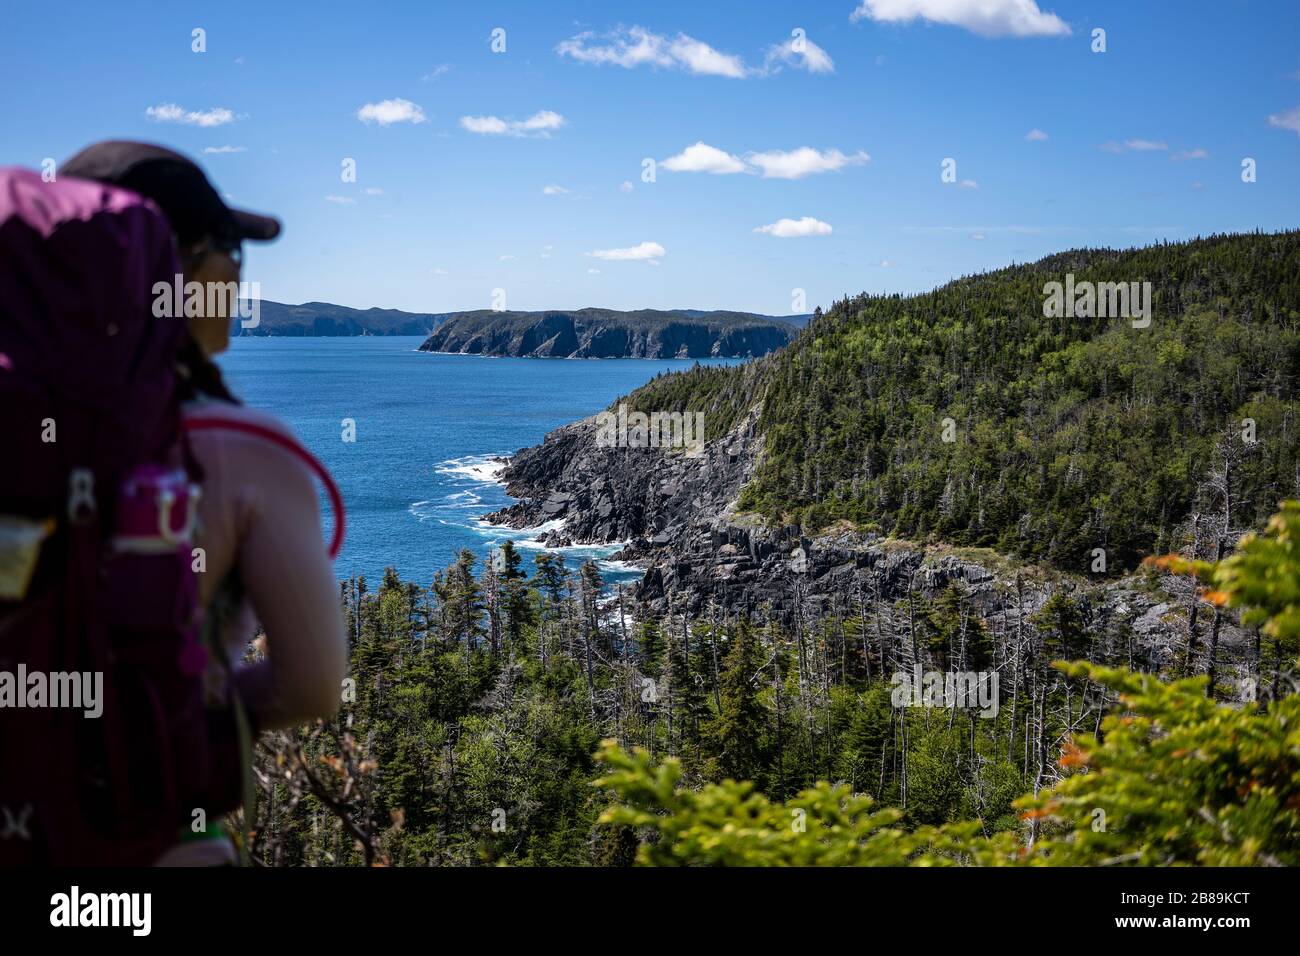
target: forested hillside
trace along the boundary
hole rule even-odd
[[[1282,498],[1300,491],[1300,429],[1295,388],[1300,365],[1300,232],[1223,236],[1125,251],[1080,250],[958,281],[918,296],[859,296],[837,302],[781,353],[739,369],[702,369],[659,378],[629,397],[638,409],[705,411],[709,437],[722,436],[758,401],[766,451],[741,499],[742,508],[815,531],[839,519],[901,537],[982,546],[1075,570],[1088,570],[1094,548],[1106,549],[1110,573],[1132,570],[1143,555],[1174,549],[1191,515],[1226,512],[1230,532],[1259,526]],[[1044,317],[1044,286],[1071,273],[1077,282],[1151,282],[1154,308],[1149,328],[1135,328],[1128,319]]]
[[[438,327],[422,345],[420,350],[496,356],[562,358],[690,358],[762,356],[786,344],[797,331],[786,319],[732,311],[656,310],[617,311],[609,309],[587,308],[573,311],[516,312],[483,310],[456,314]]]
[[[243,328],[243,318],[232,323],[231,335],[262,336],[323,336],[396,335],[405,336],[426,335],[448,317],[449,313],[414,313],[391,309],[370,308],[362,310],[323,302],[308,302],[295,306],[263,299],[258,302],[258,324],[251,328]],[[250,306],[245,302],[245,316]]]
[[[529,566],[509,544],[479,573],[469,551],[426,586],[387,575],[376,591],[357,578],[340,589],[353,645],[351,676],[337,720],[267,737],[258,757],[261,809],[250,849],[259,864],[531,864],[1293,864],[1300,861],[1300,740],[1296,717],[1300,506],[1289,502],[1259,535],[1281,500],[1300,493],[1296,376],[1300,368],[1300,233],[1220,237],[1133,251],[1086,250],[955,282],[924,296],[854,297],[817,316],[787,349],[737,368],[703,368],[658,378],[630,397],[641,411],[704,410],[711,447],[693,465],[660,449],[595,449],[587,423],[556,429],[543,448],[516,456],[511,486],[530,497],[518,520],[562,513],[567,533],[599,525],[653,534],[638,553],[653,566],[638,589],[606,588],[595,563],[572,568],[545,551]],[[1152,322],[1044,317],[1043,286],[1070,274],[1079,282],[1151,282]],[[983,705],[898,692],[900,675],[997,677]],[[648,511],[681,507],[667,529]],[[739,488],[739,516],[720,500]]]
[[[528,569],[511,546],[478,577],[468,551],[426,588],[388,574],[376,592],[356,578],[341,588],[353,648],[339,717],[310,728],[266,735],[256,757],[260,797],[250,856],[259,865],[397,864],[402,865],[705,863],[1270,863],[1300,863],[1300,741],[1296,722],[1294,581],[1300,572],[1300,507],[1291,506],[1270,531],[1219,566],[1170,560],[1166,569],[1203,575],[1215,615],[1243,612],[1256,640],[1224,651],[1220,668],[1241,675],[1208,695],[1204,676],[1169,689],[1155,680],[1200,673],[1204,662],[1192,646],[1165,662],[1129,628],[1089,629],[1079,600],[1061,591],[1034,613],[985,618],[957,585],[930,601],[916,595],[829,615],[805,614],[787,629],[759,614],[745,618],[647,614],[618,590],[605,592],[594,564],[568,569],[560,557],[542,553]],[[997,670],[1003,677],[992,716],[959,706],[910,706],[895,699],[892,674],[923,669]],[[1058,668],[1062,657],[1111,666]]]

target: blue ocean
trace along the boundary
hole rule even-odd
[[[695,360],[568,360],[491,358],[418,352],[420,337],[360,337],[338,338],[239,337],[218,361],[232,390],[248,405],[280,417],[331,470],[347,504],[346,542],[334,568],[340,577],[362,573],[373,580],[391,565],[405,578],[425,584],[467,547],[483,558],[508,537],[528,555],[539,550],[541,529],[510,530],[485,524],[479,517],[513,502],[495,478],[495,458],[540,442],[548,430],[597,412],[661,372],[689,368]],[[607,559],[617,546],[560,548],[570,564],[596,557],[609,581],[635,578],[639,573]],[[344,419],[355,421],[355,442],[344,441]],[[734,364],[737,360],[711,360],[707,364]]]

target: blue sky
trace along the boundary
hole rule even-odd
[[[36,166],[102,137],[140,138],[195,155],[231,201],[284,218],[280,241],[248,250],[246,274],[269,299],[440,311],[491,307],[494,289],[504,289],[508,308],[728,308],[782,314],[792,310],[792,289],[805,289],[808,310],[851,292],[921,291],[958,276],[1085,245],[1131,246],[1213,232],[1300,227],[1300,5],[1290,0],[1142,0],[824,0],[781,2],[311,3],[158,4],[128,1],[8,6],[0,42],[0,163]],[[1257,161],[1257,182],[1240,179],[1245,156]],[[356,160],[356,183],[340,179],[346,158]],[[945,158],[956,160],[954,183],[940,181]],[[192,52],[194,28],[205,30],[206,52]],[[641,180],[646,158],[656,160],[655,182]],[[491,49],[495,28],[505,30],[505,52]],[[1092,50],[1097,27],[1106,30],[1104,54]]]

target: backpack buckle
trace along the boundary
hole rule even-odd
[[[69,475],[69,493],[67,511],[69,522],[74,525],[86,525],[93,519],[97,510],[94,492],[94,476],[92,470],[85,468],[73,468]]]

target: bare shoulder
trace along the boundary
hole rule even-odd
[[[244,435],[255,437],[262,432],[269,432],[299,442],[289,426],[271,414],[245,406],[232,404],[227,402],[203,400],[185,403],[182,407],[182,416],[188,430],[195,436],[205,433]]]
[[[305,460],[311,456],[289,426],[274,416],[265,412],[223,402],[203,401],[185,404],[182,410],[184,425],[196,454],[202,464],[215,458],[223,469],[230,469],[244,479],[260,476],[266,479],[301,485],[314,499],[315,495],[311,487],[311,474]]]

